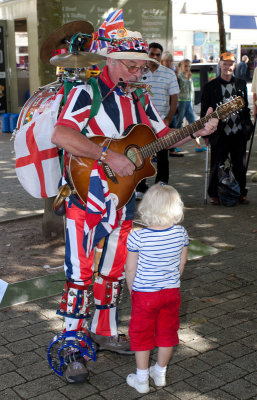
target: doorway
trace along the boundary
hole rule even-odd
[[[18,97],[18,107],[22,107],[26,101],[30,97],[29,86],[29,68],[28,45],[28,40],[27,23],[26,19],[18,19],[14,21],[15,33],[15,38],[16,60],[17,75]]]

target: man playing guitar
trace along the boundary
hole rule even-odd
[[[52,142],[73,156],[84,157],[102,162],[111,168],[115,175],[122,177],[134,175],[135,164],[125,155],[103,147],[91,141],[90,137],[99,135],[113,139],[120,138],[129,126],[142,123],[152,128],[158,137],[162,137],[171,131],[161,119],[149,98],[148,94],[144,94],[144,106],[134,91],[133,83],[138,82],[146,71],[148,58],[148,45],[139,32],[129,32],[124,29],[122,33],[118,32],[115,41],[108,43],[106,54],[107,63],[97,81],[102,100],[97,114],[89,120],[90,111],[93,99],[92,87],[88,84],[79,86],[72,89],[58,120],[52,138]],[[90,324],[88,324],[89,314],[89,304],[83,317],[77,317],[75,312],[77,299],[74,293],[88,292],[88,286],[92,283],[94,272],[94,249],[87,256],[85,248],[85,227],[87,220],[85,203],[77,196],[73,194],[66,200],[66,213],[67,223],[66,238],[65,271],[67,279],[65,290],[67,298],[63,301],[69,303],[70,297],[74,308],[70,311],[64,310],[63,314],[66,318],[66,331],[87,331],[92,339],[99,345],[100,349],[114,351],[123,354],[132,354],[129,342],[124,335],[118,335],[117,324],[117,308],[122,282],[124,278],[124,268],[127,253],[126,246],[127,236],[131,229],[134,212],[134,206],[135,196],[132,196],[129,202],[117,212],[118,226],[106,236],[97,274],[94,281],[94,300],[96,308]],[[65,374],[68,382],[80,382],[87,379],[87,370],[82,361],[78,368],[78,361],[74,361],[69,364]],[[180,145],[198,136],[209,135],[216,130],[218,119],[211,118],[202,129],[193,134],[186,137],[175,145]],[[125,93],[121,89],[122,83],[127,89]],[[86,127],[87,135],[80,133]]]

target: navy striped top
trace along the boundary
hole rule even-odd
[[[180,287],[180,272],[179,270],[181,254],[184,246],[188,246],[189,242],[188,235],[184,227],[177,225],[173,225],[172,227],[162,230],[155,230],[148,228],[144,228],[133,232],[128,235],[127,246],[128,251],[139,253],[138,260],[138,265],[135,278],[133,284],[132,289],[136,291],[153,292],[169,288],[175,288]]]

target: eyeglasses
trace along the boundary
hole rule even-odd
[[[120,60],[120,64],[121,63],[126,67],[129,72],[129,73],[133,74],[138,72],[140,70],[142,74],[148,73],[149,69],[146,65],[141,67],[135,66],[129,66],[125,64],[125,63]]]

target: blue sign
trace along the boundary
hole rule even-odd
[[[194,35],[194,46],[201,46],[205,43],[206,39],[206,37],[204,33],[200,32],[195,32]]]

